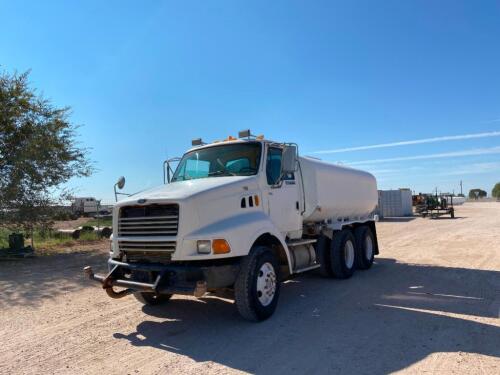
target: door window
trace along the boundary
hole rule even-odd
[[[276,185],[279,181],[281,173],[282,151],[280,148],[270,147],[268,150],[266,167],[266,171],[267,181],[269,185]]]

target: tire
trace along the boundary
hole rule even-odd
[[[372,265],[374,260],[375,248],[375,242],[373,234],[371,230],[368,226],[361,226],[355,229],[354,234],[356,246],[356,256],[355,260],[356,268],[364,270],[369,269]]]
[[[350,230],[345,229],[335,233],[331,242],[331,266],[334,278],[343,279],[350,278],[354,272],[355,268],[355,240],[353,235]]]
[[[327,277],[333,277],[333,273],[331,265],[331,240],[325,235],[320,235],[315,245],[316,252],[320,266],[319,271],[322,276]]]
[[[101,236],[105,238],[109,238],[110,237],[112,233],[112,229],[108,227],[104,227],[101,231]]]
[[[235,301],[238,312],[244,319],[252,321],[262,321],[270,317],[274,312],[278,302],[280,289],[279,264],[277,259],[273,252],[267,247],[263,246],[257,246],[252,249],[249,255],[243,258],[235,284]]]
[[[138,293],[134,293],[134,297],[140,302],[145,305],[149,305],[151,306],[163,304],[169,301],[172,296],[171,294],[158,294],[147,292],[136,292]]]
[[[133,295],[138,301],[145,305],[153,306],[163,304],[169,301],[173,294],[158,294],[151,292],[137,292]],[[140,271],[132,271],[132,279],[135,281],[150,283],[153,281],[153,276],[150,272]]]
[[[73,239],[77,240],[78,239],[79,239],[81,232],[80,230],[76,230],[74,231],[73,231],[71,235]]]

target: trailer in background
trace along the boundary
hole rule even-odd
[[[445,215],[449,215],[453,220],[454,216],[454,196],[447,194],[423,194],[422,193],[413,196],[413,204],[415,208],[415,212],[425,218],[425,217],[436,218]]]
[[[74,197],[72,200],[71,209],[74,214],[80,216],[88,216],[99,213],[100,208],[100,201],[96,200],[96,198],[92,197]]]

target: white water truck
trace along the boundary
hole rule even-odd
[[[299,156],[297,144],[276,142],[253,136],[249,130],[238,133],[239,137],[206,144],[199,139],[193,141],[193,147],[180,158],[174,173],[170,160],[166,162],[165,185],[132,195],[116,203],[113,212],[113,234],[107,275],[95,275],[90,267],[85,267],[85,273],[92,280],[99,282],[111,298],[120,298],[131,294],[144,304],[176,303],[169,300],[174,293],[201,297],[208,293],[231,292],[240,315],[249,320],[260,321],[272,316],[278,302],[281,282],[305,271],[318,270],[324,277],[344,279],[351,277],[355,271],[369,269],[379,251],[374,216],[378,198],[376,181],[373,175],[366,172],[331,164],[312,158]],[[121,189],[125,183],[122,177],[117,184]]]

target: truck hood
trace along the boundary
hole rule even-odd
[[[159,186],[151,189],[136,193],[117,203],[118,206],[132,202],[136,203],[138,199],[155,200],[163,199],[170,200],[183,200],[194,196],[201,193],[210,191],[217,190],[235,185],[234,187],[250,184],[255,180],[255,176],[230,176],[226,177],[213,177],[181,181]]]

